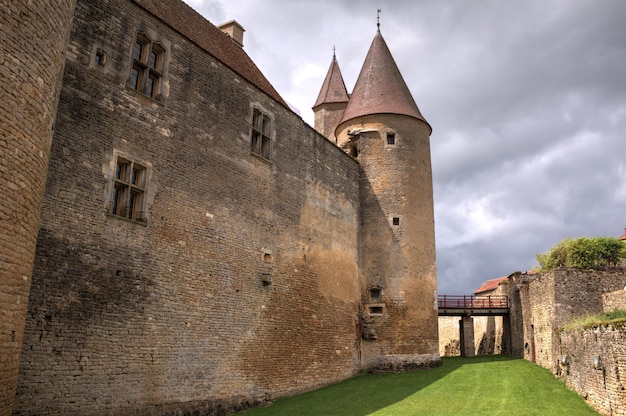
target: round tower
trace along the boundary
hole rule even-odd
[[[379,30],[373,41],[343,116],[335,132],[339,145],[359,160],[363,171],[360,185],[361,205],[361,231],[360,272],[362,304],[362,358],[364,367],[381,371],[392,371],[421,368],[440,365],[438,350],[438,335],[433,197],[429,139],[431,128],[419,111]]]
[[[20,353],[27,310],[33,265],[53,127],[61,82],[65,55],[75,0],[58,0],[53,2],[31,1],[8,2],[0,14],[0,100],[3,104],[0,111],[0,193],[3,197],[0,203],[0,247],[0,350],[0,415],[11,415],[13,407],[18,374]]]

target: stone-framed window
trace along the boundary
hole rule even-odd
[[[369,315],[372,316],[383,316],[384,312],[385,305],[383,304],[369,304],[367,310]]]
[[[132,53],[132,63],[129,81],[129,87],[147,96],[156,100],[161,100],[164,78],[166,62],[166,54],[167,50],[163,44],[150,38],[145,32],[137,32],[134,41]]]
[[[386,135],[386,144],[392,146],[396,144],[396,137],[395,133],[392,132],[388,132]]]
[[[115,159],[114,176],[111,191],[111,198],[109,210],[112,215],[134,221],[143,222],[147,222],[147,213],[146,208],[147,198],[146,193],[149,177],[149,170],[147,165],[133,161],[127,158],[117,155]]]
[[[269,161],[271,157],[272,138],[272,118],[267,114],[257,108],[253,108],[251,131],[250,138],[251,152]]]

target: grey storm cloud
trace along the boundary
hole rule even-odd
[[[619,0],[414,1],[296,0],[256,0],[228,1],[186,0],[189,4],[215,24],[234,19],[245,27],[244,48],[284,98],[298,108],[304,120],[313,124],[312,108],[335,50],[348,90],[352,89],[376,29],[377,8],[383,9],[380,15],[381,31],[422,113],[433,127],[431,147],[435,201],[435,220],[439,293],[469,294],[486,280],[533,268],[536,253],[544,252],[563,238],[585,236],[620,236],[626,224],[626,29],[626,2]]]

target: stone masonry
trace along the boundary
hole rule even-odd
[[[532,275],[517,273],[510,276],[511,321],[513,340],[513,354],[530,360],[550,370],[565,381],[566,385],[579,394],[602,415],[626,415],[626,406],[623,377],[626,354],[624,323],[594,325],[590,327],[566,330],[562,327],[573,319],[616,309],[626,309],[626,299],[624,288],[626,284],[626,273],[624,267],[616,267],[605,270],[558,269],[544,274]]]
[[[0,6],[0,94],[12,111],[1,110],[0,209],[0,237],[9,249],[0,253],[0,415],[122,415],[227,414],[346,379],[365,369],[393,371],[438,365],[435,250],[429,141],[430,126],[420,117],[371,114],[359,119],[380,130],[364,138],[361,158],[345,152],[331,138],[319,134],[292,111],[242,49],[242,39],[232,39],[179,0],[62,0],[54,2],[3,2]],[[395,149],[385,142],[389,131],[396,132]],[[411,168],[387,172],[396,162]],[[365,326],[368,320],[377,337],[369,337]]]
[[[0,1],[0,101],[2,108],[0,117],[0,222],[0,415],[9,415],[13,407],[32,270],[51,141],[67,41],[74,4],[74,0],[60,0],[52,3]]]

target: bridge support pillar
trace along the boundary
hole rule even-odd
[[[474,336],[474,330],[473,317],[469,316],[463,316],[459,322],[460,330],[460,348],[461,356],[466,357],[475,357]]]
[[[501,354],[508,355],[512,355],[512,339],[511,322],[511,318],[510,314],[502,316],[502,345]]]

